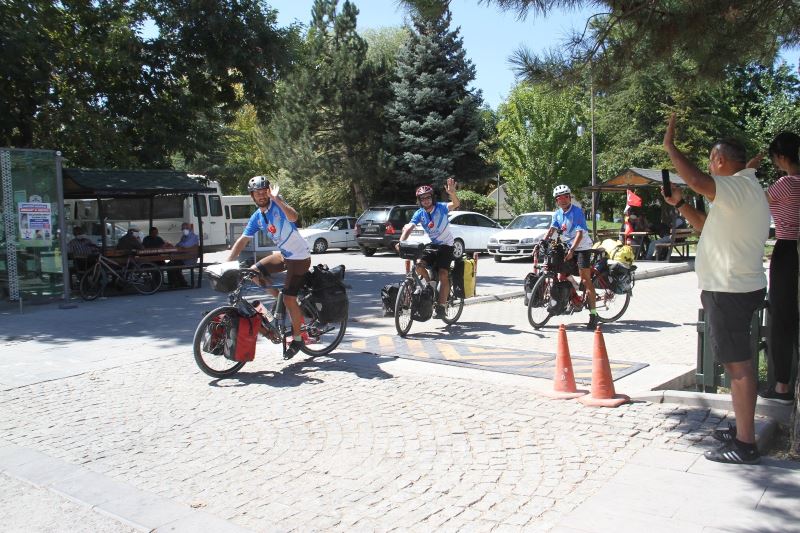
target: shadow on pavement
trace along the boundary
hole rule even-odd
[[[279,370],[262,370],[254,372],[247,372],[246,367],[230,378],[210,380],[209,385],[215,387],[239,387],[251,385],[267,385],[277,388],[296,387],[305,384],[321,384],[323,380],[313,374],[318,371],[333,372],[346,372],[351,373],[362,379],[389,379],[395,377],[380,368],[379,364],[394,360],[394,358],[381,356],[356,354],[343,354],[334,356],[325,356],[297,361]]]

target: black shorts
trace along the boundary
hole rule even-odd
[[[713,356],[721,363],[743,362],[752,358],[751,347],[751,323],[753,315],[763,302],[767,289],[761,289],[756,291],[745,293],[737,293],[701,291],[701,299],[705,317],[706,331]]]
[[[270,274],[286,271],[287,272],[283,290],[283,294],[289,296],[297,296],[298,292],[305,282],[305,275],[309,270],[311,263],[311,258],[297,260],[289,260],[285,259],[268,263],[255,263],[258,270],[266,277],[270,277]]]
[[[566,261],[561,271],[562,274],[574,275],[575,276],[579,275],[579,270],[585,268],[591,268],[593,251],[587,250],[573,252],[573,257],[570,261]]]
[[[438,245],[435,250],[425,254],[421,259],[428,266],[432,268],[443,269],[449,269],[452,263],[454,247],[450,246],[444,245]]]

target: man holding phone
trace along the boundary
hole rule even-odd
[[[769,228],[769,211],[767,201],[753,169],[746,168],[745,150],[738,141],[728,139],[715,142],[709,155],[709,173],[701,172],[675,145],[675,114],[671,114],[664,137],[663,145],[678,173],[692,190],[705,196],[714,206],[707,215],[685,202],[679,188],[675,187],[665,197],[693,227],[702,232],[699,240],[695,265],[710,343],[714,357],[721,362],[731,381],[731,394],[736,423],[725,430],[716,430],[712,436],[724,443],[720,448],[704,453],[706,459],[718,462],[740,464],[755,464],[761,461],[755,442],[754,421],[757,383],[750,353],[750,325],[753,314],[763,301],[766,293],[766,279],[762,259]]]

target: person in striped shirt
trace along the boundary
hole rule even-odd
[[[768,153],[775,167],[786,173],[766,190],[771,215],[774,221],[776,242],[770,263],[768,295],[771,321],[769,345],[770,363],[776,382],[760,393],[761,397],[771,399],[787,405],[794,401],[790,379],[793,354],[798,342],[798,238],[800,234],[800,136],[785,131],[778,134],[769,146]]]

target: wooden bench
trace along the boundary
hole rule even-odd
[[[161,287],[168,287],[169,277],[169,272],[174,271],[179,271],[183,276],[183,270],[189,270],[190,277],[189,288],[200,288],[202,280],[202,266],[199,260],[198,248],[194,248],[181,249],[173,248],[149,249],[136,250],[134,254],[138,262],[149,262],[157,264],[162,272],[167,273],[168,278]],[[126,251],[112,250],[107,250],[106,256],[114,259],[121,263],[127,260],[127,256],[131,253]],[[189,260],[197,258],[197,263],[190,265],[178,264],[177,261]]]
[[[698,244],[698,236],[692,228],[673,228],[670,234],[670,238],[669,242],[660,243],[656,243],[655,256],[655,261],[664,261],[669,262],[672,255],[673,250],[677,252],[680,257],[688,260],[690,246]],[[658,252],[666,249],[666,254],[664,259],[660,259],[661,253]]]

